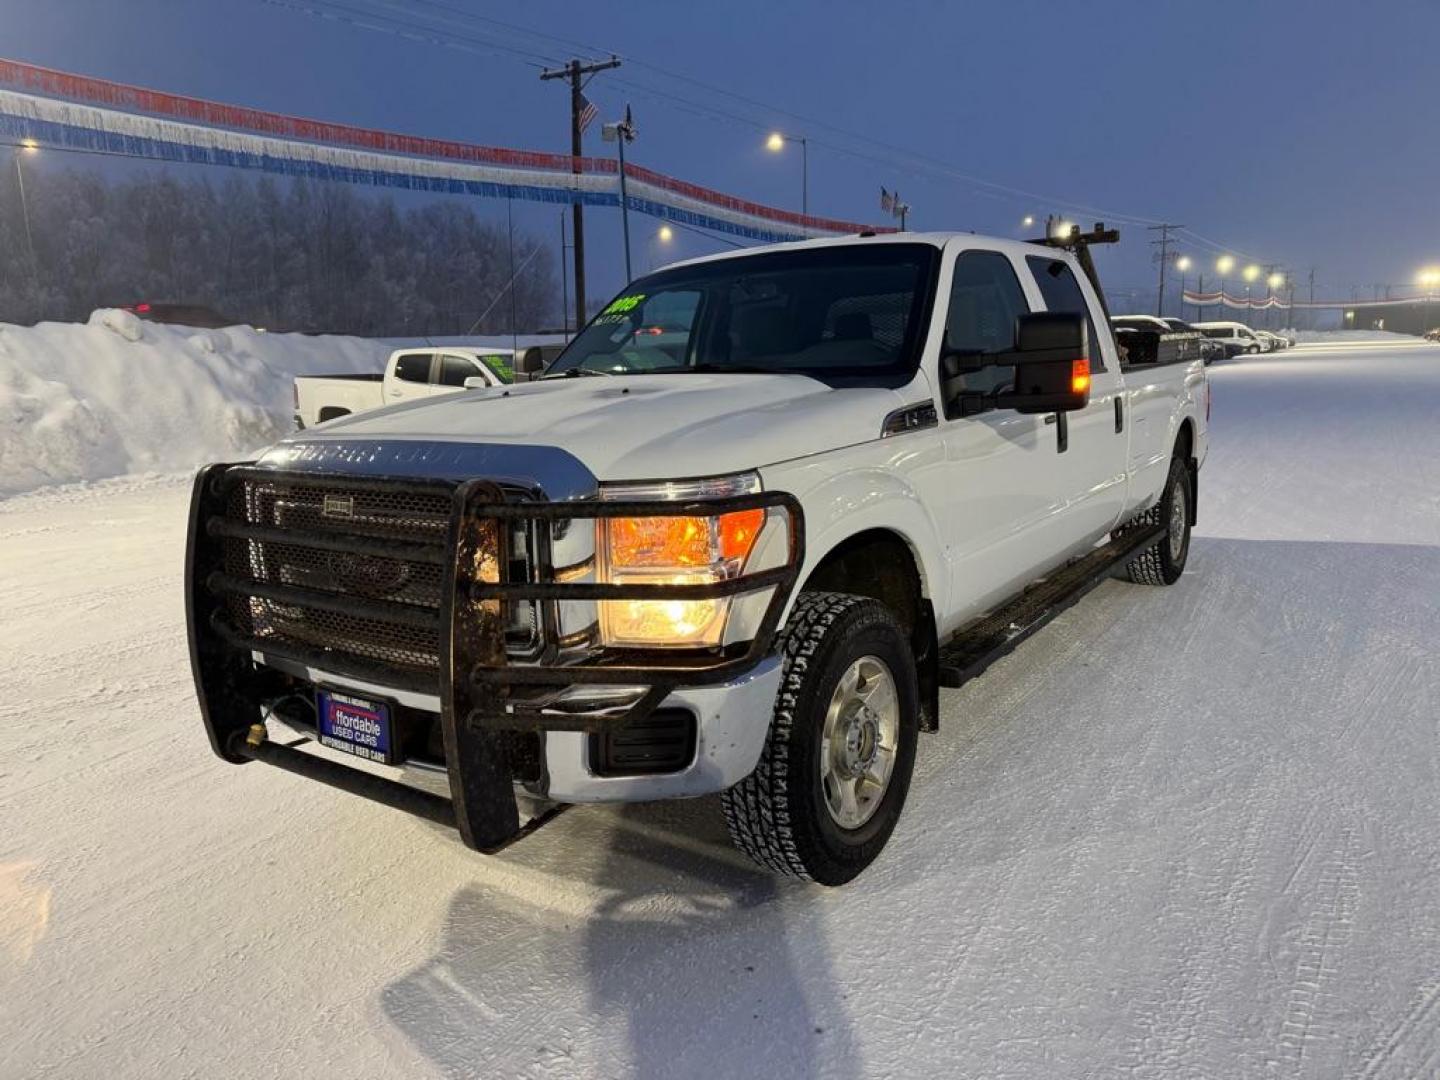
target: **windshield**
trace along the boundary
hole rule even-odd
[[[589,373],[615,375],[699,372],[804,374],[834,385],[903,385],[917,370],[920,334],[928,312],[939,249],[927,244],[890,243],[828,247],[757,255],[676,268],[638,280],[597,315],[547,372],[546,378]]]

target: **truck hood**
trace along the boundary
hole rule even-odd
[[[408,440],[499,445],[553,446],[572,454],[601,481],[705,476],[752,469],[878,438],[886,414],[912,401],[897,391],[880,388],[831,388],[804,375],[727,375],[677,374],[667,375],[561,378],[460,393],[393,406],[338,420],[287,438],[275,449],[324,443]]]

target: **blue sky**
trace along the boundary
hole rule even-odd
[[[566,45],[466,17],[496,19],[632,60],[595,80],[589,94],[610,117],[632,102],[641,133],[631,159],[662,171],[798,210],[801,167],[795,149],[778,156],[764,150],[764,132],[775,127],[809,136],[812,212],[879,221],[878,187],[896,187],[914,208],[912,226],[1019,235],[1021,216],[1058,210],[1087,223],[1098,215],[1179,222],[1211,243],[1183,236],[1183,249],[1210,264],[1220,248],[1316,274],[1322,292],[1410,281],[1421,264],[1440,262],[1439,135],[1431,123],[1440,89],[1440,8],[1430,4],[1248,3],[886,3],[564,3],[490,4],[461,0],[0,0],[5,56],[82,73],[301,115],[498,145],[560,150],[567,148],[566,99],[559,85],[538,80],[539,63],[567,54]],[[1112,292],[1147,286],[1154,280],[1144,225],[1121,223],[1124,242],[1101,266]],[[618,212],[591,214],[591,292],[618,288]],[[640,268],[652,257],[654,224],[640,218],[634,250]],[[530,206],[521,223],[558,232],[557,211]],[[716,244],[682,233],[672,254],[714,250]],[[596,126],[586,141],[588,153],[607,153]]]

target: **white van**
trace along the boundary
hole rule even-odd
[[[1269,351],[1267,345],[1245,324],[1233,321],[1193,322],[1193,327],[1209,338],[1221,341],[1225,346],[1227,358],[1241,354],[1257,354]]]

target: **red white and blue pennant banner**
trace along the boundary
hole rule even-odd
[[[1278,296],[1261,297],[1233,296],[1220,292],[1199,292],[1187,289],[1183,291],[1182,298],[1184,303],[1201,307],[1218,306],[1249,310],[1275,308],[1288,306],[1285,300]]]
[[[385,132],[226,105],[0,60],[0,139],[153,160],[239,167],[293,176],[404,189],[545,202],[620,206],[618,167],[613,160],[492,147]],[[777,241],[859,232],[874,227],[777,209],[626,164],[629,208],[669,220],[752,240]]]
[[[1398,307],[1430,304],[1433,300],[1424,296],[1379,300],[1317,300],[1313,301],[1291,300],[1279,296],[1259,297],[1232,296],[1219,292],[1200,292],[1188,289],[1183,291],[1182,296],[1184,304],[1200,307],[1222,306],[1239,310],[1250,310],[1276,308],[1297,309],[1346,309],[1359,306],[1370,307]]]

